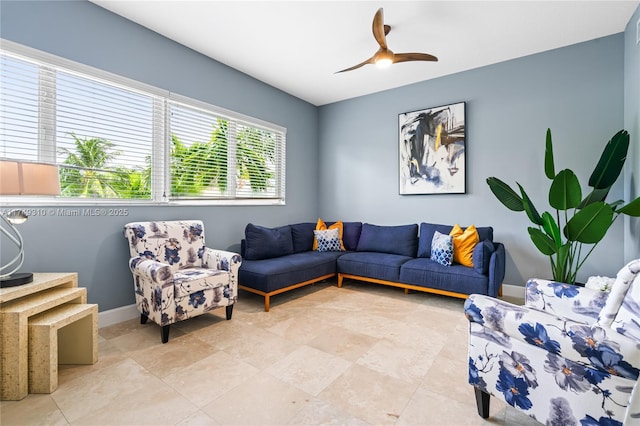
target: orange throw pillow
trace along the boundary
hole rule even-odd
[[[328,227],[323,220],[319,218],[316,225],[316,230],[320,231],[324,230],[333,229],[338,229],[341,249],[342,251],[346,251],[343,242],[343,221],[338,221]],[[317,251],[318,247],[318,243],[316,238],[314,235],[313,247],[313,251]]]
[[[449,235],[453,237],[453,261],[462,265],[470,267],[474,267],[472,258],[474,249],[479,241],[479,236],[475,226],[471,225],[464,230],[457,224],[456,224],[451,231]]]

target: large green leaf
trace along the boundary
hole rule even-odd
[[[552,215],[548,212],[544,212],[542,216],[542,225],[545,233],[555,241],[556,246],[561,246],[562,244],[560,231],[559,227],[556,222]]]
[[[589,244],[594,244],[602,240],[613,221],[613,216],[614,212],[612,207],[604,202],[598,202],[589,205],[579,211],[567,222],[565,234],[569,240]]]
[[[528,231],[531,239],[534,244],[540,252],[546,255],[552,255],[556,253],[557,248],[553,239],[548,236],[538,228],[528,227]]]
[[[578,208],[581,209],[590,204],[596,202],[601,201],[605,201],[607,197],[611,187],[600,189],[594,189],[583,199]]]
[[[640,217],[640,197],[639,197],[629,203],[618,210],[616,212],[620,213],[635,217]]]
[[[541,226],[542,224],[542,219],[540,215],[530,199],[526,193],[523,187],[519,184],[518,184],[522,197],[523,205],[526,213],[530,220],[535,224]]]
[[[551,130],[548,127],[546,134],[545,159],[545,175],[552,181],[555,177],[555,171],[552,144]]]
[[[625,130],[619,130],[607,144],[596,167],[590,176],[588,185],[596,189],[602,189],[610,187],[614,184],[621,172],[625,162],[629,144],[629,133]]]
[[[499,179],[494,177],[488,177],[486,181],[491,190],[499,201],[507,208],[514,211],[524,211],[524,206],[522,198],[505,183]]]
[[[564,169],[557,174],[553,181],[549,191],[549,202],[552,207],[558,210],[567,210],[571,208],[575,208],[580,205],[582,196],[581,188],[577,176],[569,169]]]

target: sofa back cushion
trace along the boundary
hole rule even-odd
[[[387,253],[415,257],[418,243],[418,225],[414,224],[395,226],[380,226],[364,223],[361,232],[356,251],[363,251]]]
[[[437,231],[443,234],[449,234],[453,228],[453,225],[448,225],[428,223],[422,222],[420,226],[419,240],[417,257],[430,258],[431,252],[431,245],[435,231]],[[476,227],[480,241],[488,240],[493,241],[493,227]]]
[[[294,253],[294,249],[291,228],[289,225],[273,228],[267,228],[249,223],[245,229],[245,245],[244,258],[247,260],[258,260],[278,257]]]
[[[473,252],[472,259],[473,266],[476,271],[484,275],[488,274],[491,258],[492,254],[494,253],[495,249],[493,242],[486,240],[481,240],[475,247]]]
[[[294,253],[304,252],[312,250],[314,238],[314,231],[316,227],[316,223],[310,222],[305,222],[290,225],[293,243],[293,249]]]
[[[359,239],[361,234],[362,226],[362,222],[343,222],[343,232],[342,239],[345,250],[350,251],[355,251],[357,248]],[[334,222],[326,222],[327,226],[331,226]]]

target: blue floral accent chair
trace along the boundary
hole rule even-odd
[[[226,318],[231,320],[233,307],[237,299],[237,287],[238,270],[243,259],[236,253],[205,247],[205,236],[203,222],[196,220],[139,222],[125,224],[124,235],[129,243],[130,254],[129,267],[133,275],[136,304],[141,314],[141,324],[147,323],[148,318],[162,327],[161,337],[164,344],[168,341],[170,324],[190,318],[220,307],[226,307]]]
[[[470,384],[474,386],[478,413],[483,418],[488,418],[490,396],[501,399],[546,425],[640,425],[640,387],[638,379],[640,370],[640,258],[629,263],[619,271],[609,292],[538,279],[528,280],[524,306],[518,306],[492,297],[474,294],[465,301],[465,314],[470,322],[468,360]]]

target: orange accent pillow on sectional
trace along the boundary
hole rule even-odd
[[[471,225],[464,230],[457,224],[456,224],[451,231],[449,235],[453,237],[453,261],[462,265],[470,267],[474,267],[472,258],[474,249],[479,241],[479,236],[475,226]]]
[[[338,229],[339,233],[340,244],[342,251],[346,251],[343,242],[343,221],[338,221],[328,227],[323,220],[319,218],[316,225],[316,230],[321,231],[331,229]],[[318,250],[318,242],[315,236],[314,237],[313,246],[313,250],[316,251]]]

